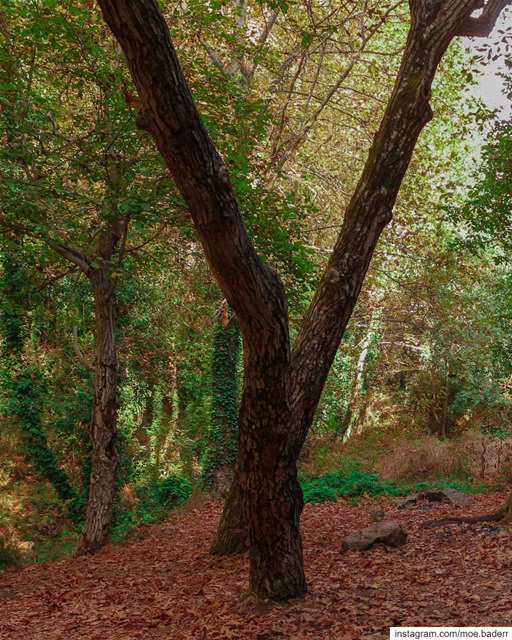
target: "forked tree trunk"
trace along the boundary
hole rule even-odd
[[[124,51],[142,102],[139,125],[151,133],[189,209],[208,262],[227,300],[237,315],[244,340],[244,391],[240,414],[240,438],[237,489],[230,498],[239,497],[249,531],[251,588],[262,598],[281,599],[302,595],[306,589],[299,526],[302,498],[296,475],[296,463],[317,406],[324,383],[356,301],[377,242],[384,227],[391,220],[393,206],[421,130],[432,116],[429,103],[432,81],[441,58],[455,35],[486,35],[508,0],[410,0],[412,23],[399,74],[380,128],[376,135],[361,178],[347,210],[344,223],[319,287],[305,318],[292,354],[290,353],[286,297],[277,275],[262,263],[247,235],[226,167],[204,128],[180,65],[164,19],[155,0],[98,0],[105,18]],[[222,520],[227,531],[234,531],[240,518],[231,499]],[[479,19],[469,17],[475,8],[484,8]],[[236,522],[229,522],[230,513]]]
[[[106,232],[100,242],[100,266],[90,270],[89,275],[94,299],[96,352],[93,414],[91,427],[92,461],[86,519],[81,542],[80,553],[93,553],[103,546],[108,540],[112,516],[112,510],[116,487],[116,472],[118,460],[115,444],[117,425],[118,395],[118,365],[116,335],[116,313],[114,297],[114,287],[111,274],[111,260],[117,239],[111,232]]]

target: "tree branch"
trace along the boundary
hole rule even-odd
[[[460,25],[457,35],[467,37],[487,37],[491,34],[498,19],[504,9],[512,4],[512,0],[488,0],[483,7],[483,11],[479,17],[474,18],[470,16]],[[478,3],[481,5],[484,3]]]
[[[48,245],[63,257],[77,266],[87,277],[90,273],[91,265],[87,257],[81,252],[61,242],[50,239],[46,239],[42,238]]]
[[[83,253],[60,240],[54,240],[45,236],[42,234],[33,232],[30,228],[18,223],[9,222],[0,218],[0,225],[10,230],[20,234],[40,240],[48,245],[55,251],[78,267],[87,275],[90,271],[91,265],[87,257]]]
[[[431,87],[438,66],[447,48],[474,7],[474,1],[445,2],[440,5],[429,0],[413,0],[411,4],[412,22],[400,69],[380,127],[376,134],[361,177],[345,214],[344,223],[315,296],[308,310],[294,347],[292,358],[292,404],[302,425],[296,445],[299,451],[304,441],[321,393],[327,375],[357,300],[375,248],[382,232],[392,218],[392,213],[401,184],[413,154],[420,133],[432,116],[430,104]]]
[[[211,141],[198,113],[180,65],[165,21],[155,0],[134,0],[128,3],[121,0],[98,0],[103,15],[123,50],[142,102],[144,127],[151,133],[179,189],[186,201],[208,261],[226,298],[239,317],[241,329],[248,344],[264,343],[265,339],[280,344],[280,350],[288,351],[287,307],[282,285],[276,275],[260,261],[244,226],[225,164]]]
[[[54,283],[63,278],[75,272],[78,266],[74,265],[63,272],[60,273],[48,278],[40,284],[37,290],[38,292],[42,291]]]

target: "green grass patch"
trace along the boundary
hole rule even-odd
[[[430,489],[442,489],[451,488],[462,492],[473,493],[481,492],[489,489],[485,485],[477,484],[467,481],[444,479],[433,481],[399,485],[387,480],[381,480],[377,474],[359,469],[354,468],[348,472],[338,471],[329,472],[318,477],[300,476],[305,502],[319,503],[327,501],[334,501],[340,497],[355,501],[364,495],[375,497],[384,495],[398,497]]]

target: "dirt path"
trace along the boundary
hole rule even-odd
[[[398,519],[407,529],[410,537],[407,546],[391,550],[376,548],[364,554],[353,552],[340,555],[341,540],[351,531],[367,524],[375,501],[354,508],[343,501],[306,506],[303,518],[306,565],[310,591],[306,599],[283,605],[261,605],[242,595],[247,583],[247,558],[210,558],[207,550],[220,510],[220,503],[202,500],[175,512],[167,523],[149,528],[144,540],[109,547],[95,557],[70,559],[55,563],[34,566],[0,575],[0,639],[5,640],[130,640],[138,638],[164,640],[282,640],[344,640],[388,638],[388,626],[482,625],[491,626],[512,626],[512,534],[496,533],[481,525],[431,530],[418,528],[422,520],[460,512],[452,507],[437,507],[432,513],[397,511],[397,501],[387,501],[387,514]],[[503,502],[503,494],[478,495],[469,513],[488,512]]]

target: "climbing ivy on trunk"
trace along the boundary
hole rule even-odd
[[[238,406],[239,402],[238,379],[238,366],[241,344],[241,336],[236,318],[221,318],[216,323],[213,340],[211,368],[211,418],[207,436],[202,475],[203,485],[207,487],[215,487],[223,480],[217,476],[223,473],[229,477],[235,466],[238,448]]]

